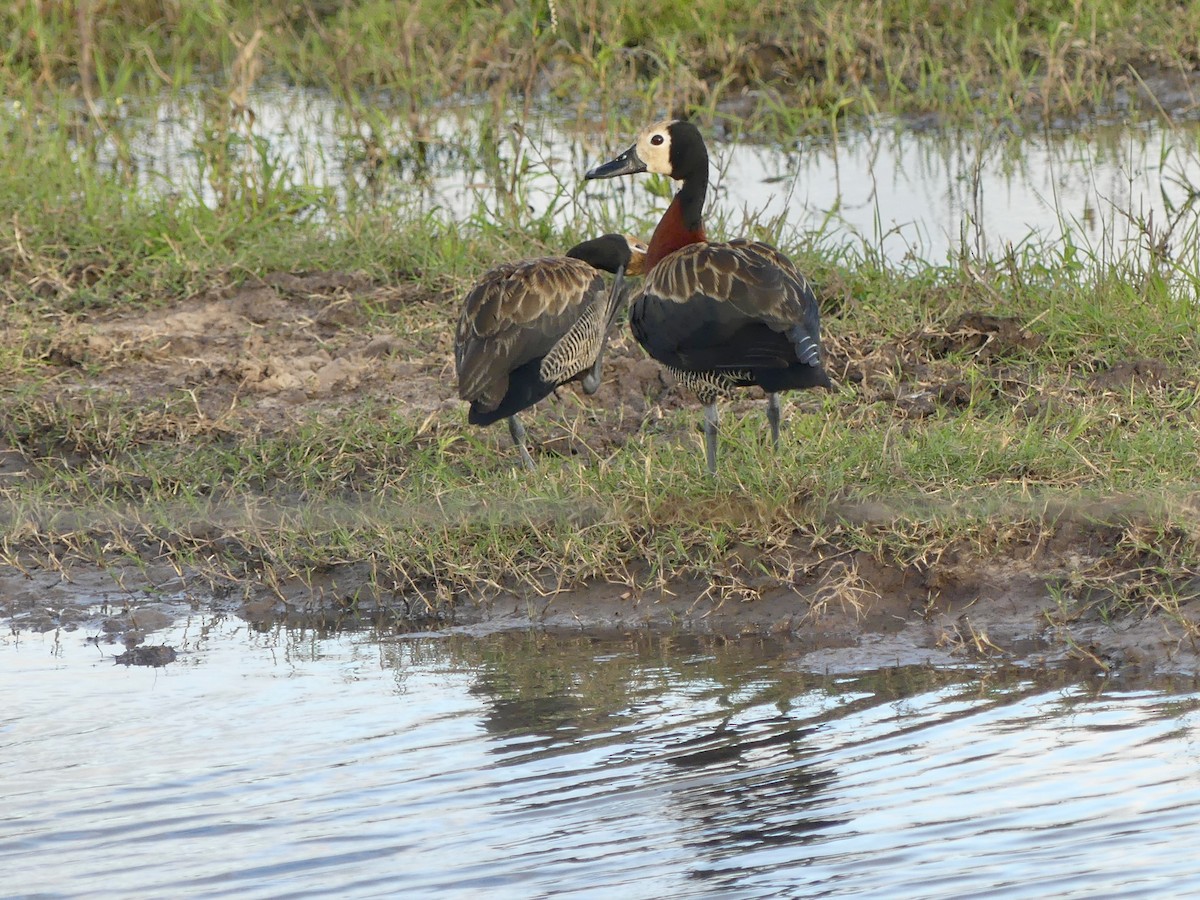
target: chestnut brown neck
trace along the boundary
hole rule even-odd
[[[645,264],[647,272],[663,258],[681,248],[696,243],[706,242],[707,238],[702,221],[702,212],[706,189],[706,172],[704,177],[686,179],[656,227],[649,244]]]

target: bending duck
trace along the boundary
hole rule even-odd
[[[717,463],[718,398],[739,387],[757,385],[767,392],[767,413],[773,440],[778,447],[781,390],[832,386],[821,364],[818,303],[807,280],[784,254],[766,243],[742,239],[722,243],[708,242],[701,217],[708,183],[708,153],[699,130],[686,120],[666,120],[643,129],[632,146],[616,158],[586,173],[586,179],[599,179],[650,171],[682,183],[651,237],[644,263],[647,278],[630,303],[630,324],[636,338],[650,356],[667,366],[681,383],[695,392],[703,406],[706,459],[709,472],[715,475]]]
[[[502,264],[484,274],[466,296],[456,332],[455,355],[459,397],[470,402],[469,423],[485,427],[507,417],[511,436],[527,469],[535,469],[526,444],[526,432],[517,414],[538,402],[562,384],[581,379],[584,393],[593,394],[600,385],[603,356],[610,328],[628,296],[622,277],[642,273],[646,245],[626,235],[609,234],[574,246],[562,257],[547,257]],[[615,275],[611,289],[606,289],[602,271]]]

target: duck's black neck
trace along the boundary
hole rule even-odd
[[[678,204],[684,228],[691,232],[703,233],[703,211],[708,183],[707,170],[688,176],[677,193],[674,202]]]
[[[690,231],[703,232],[702,216],[709,176],[709,157],[703,138],[694,124],[685,120],[678,120],[670,124],[670,160],[672,175],[683,182],[676,198],[682,217],[683,227]]]

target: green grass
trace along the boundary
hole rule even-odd
[[[355,3],[289,2],[266,5],[228,0],[166,5],[138,0],[103,3],[13,3],[0,16],[0,28],[9,39],[0,55],[0,78],[9,97],[67,87],[90,101],[214,81],[236,97],[262,73],[278,73],[294,82],[330,88],[368,121],[373,91],[388,91],[420,119],[429,104],[457,95],[544,94],[582,110],[599,103],[602,118],[624,109],[640,121],[651,111],[688,105],[711,112],[749,86],[763,96],[755,118],[774,118],[789,128],[846,114],[933,111],[972,116],[984,109],[999,117],[1093,112],[1110,104],[1117,90],[1133,90],[1138,73],[1195,68],[1200,14],[1191,4],[1102,0],[977,4],[936,0],[895,4],[846,0],[806,4],[741,0],[684,5],[664,0],[599,4],[591,0],[492,4],[458,3],[449,15],[445,4],[423,0],[399,6],[389,0],[365,0]]]
[[[165,555],[218,581],[249,575],[308,578],[337,565],[369,563],[379,586],[438,603],[456,595],[575,586],[593,580],[615,580],[640,590],[690,577],[712,578],[735,593],[765,574],[781,584],[825,552],[860,550],[905,566],[926,567],[950,552],[996,560],[1024,554],[1067,522],[1106,542],[1113,559],[1151,556],[1164,585],[1179,585],[1200,571],[1195,512],[1197,391],[1195,355],[1176,352],[1177,367],[1166,382],[1099,392],[1090,387],[1092,371],[1127,356],[1160,355],[1172,344],[1174,307],[1151,309],[1118,282],[1093,297],[1113,325],[1138,312],[1142,323],[1120,347],[1091,329],[1042,320],[1045,343],[1036,351],[1015,351],[998,365],[963,352],[932,359],[916,344],[906,352],[933,371],[872,377],[828,397],[805,396],[789,412],[788,440],[778,458],[769,449],[761,409],[724,415],[721,472],[715,480],[703,476],[695,410],[672,414],[602,458],[543,458],[533,476],[519,471],[503,429],[471,430],[453,413],[416,421],[385,405],[347,405],[273,434],[215,426],[186,394],[149,404],[112,396],[48,397],[43,383],[3,398],[9,444],[30,463],[29,476],[7,493],[12,559],[31,549],[99,562]],[[901,278],[831,326],[840,340],[892,341],[947,319],[952,310],[932,307]],[[961,383],[960,399],[908,417],[898,399],[923,387]],[[580,406],[573,423],[543,411],[528,416],[534,435],[613,413]],[[963,307],[975,305],[968,286],[944,271],[927,295],[939,299],[950,287],[968,292]],[[1046,299],[1016,296],[1006,313],[1028,318]],[[738,563],[737,548],[750,546],[760,554],[751,570]],[[904,292],[908,318],[889,315]]]

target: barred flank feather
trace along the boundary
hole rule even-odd
[[[608,321],[606,302],[600,301],[591,303],[570,329],[543,358],[540,369],[540,377],[548,383],[564,384],[593,365],[601,349]]]
[[[668,366],[668,370],[681,385],[695,394],[701,403],[707,405],[715,402],[719,399],[732,397],[736,388],[747,386],[754,384],[753,374],[748,371],[690,371]]]

